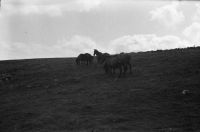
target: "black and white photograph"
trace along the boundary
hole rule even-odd
[[[200,0],[0,0],[0,132],[200,132]]]

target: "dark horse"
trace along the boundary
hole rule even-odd
[[[105,60],[106,58],[110,56],[110,54],[106,53],[99,52],[97,49],[94,49],[94,55],[93,53],[94,57],[96,54],[97,58],[97,62],[100,64],[102,64]]]
[[[76,59],[76,64],[80,65],[81,64],[87,64],[85,65],[91,64],[93,60],[93,56],[91,54],[87,53],[83,54],[79,54],[79,55]]]
[[[115,74],[115,70],[118,69],[119,69],[119,76],[120,78],[122,71],[124,74],[125,75],[126,74],[128,67],[129,69],[130,74],[132,71],[131,66],[132,68],[131,63],[131,56],[127,54],[123,53],[120,54],[115,55],[111,55],[111,56],[106,58],[104,64],[104,69],[106,73]]]
[[[124,75],[126,73],[129,68],[129,73],[132,73],[131,57],[132,56],[126,53],[120,53],[118,56],[119,63],[122,65],[124,71]]]
[[[105,73],[110,74],[115,74],[115,70],[118,69],[119,69],[119,78],[121,76],[122,70],[122,66],[117,56],[118,55],[114,55],[107,57],[104,62],[104,66],[103,67],[105,71]]]

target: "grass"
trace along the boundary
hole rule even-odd
[[[74,62],[74,58],[57,58],[18,60],[0,61],[0,73],[10,74],[12,76],[11,80],[0,82],[0,132],[7,132],[64,132],[68,131],[77,132],[119,132],[123,131],[128,132],[195,132],[200,131],[200,80],[200,47],[195,48],[179,49],[159,51],[135,53],[131,53],[132,57],[133,73],[118,79],[114,76],[105,75],[101,66],[96,66],[92,65],[88,66],[77,66]],[[185,89],[192,91],[189,95],[182,95],[181,92]]]

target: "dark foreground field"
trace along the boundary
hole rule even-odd
[[[5,61],[0,62],[0,74],[5,73],[11,75],[11,79],[6,81],[0,80],[0,131],[5,132],[81,132],[119,132],[123,131],[128,132],[200,132],[200,48],[187,48],[189,49],[138,53],[132,53],[133,73],[119,79],[105,74],[101,67],[92,65],[88,66],[78,66],[74,64],[74,58],[68,58],[40,59],[27,60]],[[186,89],[191,92],[187,95],[183,95],[181,91]]]

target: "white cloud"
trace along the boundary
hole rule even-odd
[[[87,12],[94,9],[98,8],[105,0],[60,0],[56,1],[44,0],[30,0],[32,1],[24,0],[9,0],[2,3],[2,9],[1,14],[3,14],[3,13],[7,15],[18,14],[28,15],[31,14],[46,14],[50,16],[60,16],[64,13],[62,12],[70,11]]]
[[[46,14],[50,16],[60,16],[62,15],[62,11],[60,7],[55,5],[47,5],[49,6],[41,5],[19,5],[17,6],[9,4],[10,5],[5,5],[3,8],[2,6],[1,15],[7,16],[15,14],[22,15],[36,14],[43,15],[41,14]]]
[[[200,45],[200,23],[196,22],[193,22],[192,24],[184,29],[183,33],[187,38],[187,39],[196,44],[197,43],[199,43]]]
[[[171,36],[169,35],[160,37],[154,34],[145,34],[141,35],[135,35],[131,36],[129,35],[118,38],[112,41],[110,47],[112,47],[112,53],[129,52],[145,51],[161,49],[168,49],[184,47],[191,46],[189,45],[188,45],[187,41],[183,40],[176,36]]]
[[[74,36],[69,40],[64,39],[58,42],[58,44],[53,47],[56,49],[62,51],[64,51],[63,55],[64,53],[67,56],[77,56],[78,54],[87,52],[92,53],[93,49],[97,47],[97,46],[96,42],[91,39],[92,38],[80,36],[76,35],[77,36]],[[66,50],[63,50],[64,49]]]
[[[100,6],[102,4],[103,0],[78,0],[77,2],[78,6],[79,4],[81,8],[82,6],[82,10],[85,11],[89,11],[94,8],[96,8]]]
[[[182,33],[183,33],[183,34],[187,39],[189,41],[192,43],[194,44],[192,45],[200,45],[200,4],[195,4],[196,8],[196,12],[195,12],[193,17],[192,18],[192,23],[184,29]]]
[[[183,14],[183,13],[179,8],[180,6],[178,2],[173,2],[170,4],[166,5],[162,7],[156,8],[158,9],[153,10],[150,12],[151,16],[151,20],[156,20],[162,24],[163,24],[168,27],[173,27],[179,24],[184,21],[185,17]]]
[[[6,43],[2,41],[0,41],[0,60],[2,60],[6,59],[4,60],[9,59],[9,57],[10,45],[9,45]]]
[[[200,4],[197,4],[195,5],[197,10],[193,17],[193,21],[197,21],[200,22]]]
[[[9,39],[10,33],[9,29],[8,31],[9,27],[9,22],[7,18],[5,17],[3,17],[5,16],[1,14],[1,10],[0,13],[0,42],[2,46],[2,43]]]
[[[66,57],[74,57],[81,53],[93,53],[93,49],[98,49],[103,52],[113,53],[128,52],[148,51],[150,50],[165,49],[180,48],[184,47],[193,46],[192,44],[185,40],[181,40],[180,37],[167,35],[168,36],[161,36],[161,37],[154,34],[143,34],[139,35],[132,35],[123,36],[113,40],[109,43],[108,43],[106,47],[101,47],[101,45],[96,43],[95,41],[88,37],[76,35],[72,37],[69,39],[64,39],[59,41],[54,45],[26,43],[22,43],[18,42],[12,43],[6,42],[8,43],[0,43],[0,59],[16,59],[33,58]]]
[[[15,59],[34,58],[39,58],[58,57],[71,57],[76,56],[81,53],[85,53],[88,52],[92,54],[93,50],[93,49],[98,47],[94,41],[88,37],[81,36],[77,35],[76,35],[71,38],[67,40],[65,39],[62,40],[57,43],[58,44],[52,45],[44,44],[26,43],[18,42],[12,43],[8,42],[4,43],[0,43],[0,60],[11,59]]]

